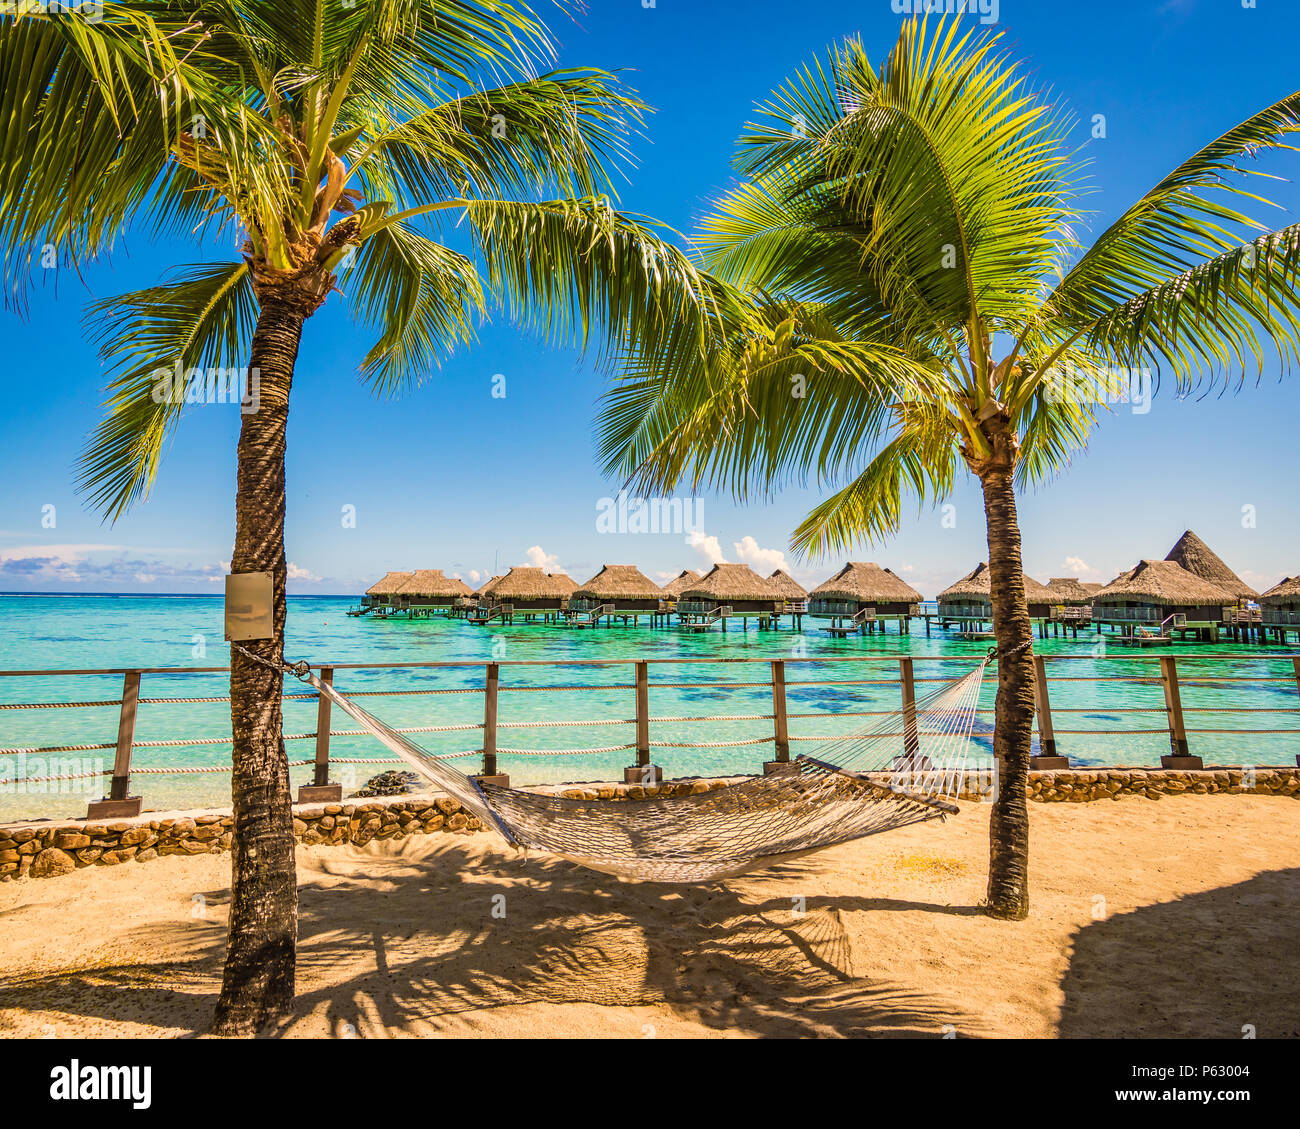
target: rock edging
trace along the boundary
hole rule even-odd
[[[233,819],[227,811],[187,813],[148,813],[133,819],[93,824],[83,820],[33,822],[0,826],[0,881],[54,877],[90,866],[114,866],[130,861],[145,862],[162,856],[222,853],[230,849]],[[1247,794],[1300,797],[1300,768],[1259,768],[1250,773],[1240,768],[1209,768],[1197,771],[1132,768],[1101,768],[1030,772],[1028,797],[1035,802],[1080,802],[1127,797],[1154,799],[1185,794]],[[358,845],[417,834],[472,834],[484,829],[483,822],[451,798],[424,794],[295,806],[293,825],[295,838],[304,845]],[[629,785],[601,782],[537,789],[567,798],[593,800],[623,800],[698,794],[726,786],[728,780],[681,780],[652,785]],[[988,798],[977,791],[963,794],[963,799],[978,800]]]

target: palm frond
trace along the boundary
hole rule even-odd
[[[671,490],[681,482],[724,489],[743,499],[756,492],[765,495],[789,482],[828,481],[850,469],[875,444],[879,433],[899,404],[943,399],[942,381],[930,366],[887,341],[845,337],[815,307],[772,302],[751,306],[748,320],[712,330],[710,356],[692,372],[663,371],[652,354],[627,363],[619,381],[604,398],[598,432],[598,453],[606,469],[647,490]]]
[[[790,545],[797,554],[815,557],[851,548],[859,539],[880,540],[896,533],[900,524],[904,497],[911,494],[920,505],[943,498],[950,493],[957,470],[957,454],[952,442],[951,430],[942,412],[927,405],[914,405],[900,414],[899,433],[882,447],[851,483],[815,507],[796,529]]]
[[[1158,376],[1163,366],[1174,373],[1179,390],[1185,393],[1205,381],[1227,382],[1234,371],[1240,386],[1250,370],[1263,372],[1266,341],[1271,344],[1283,369],[1300,360],[1300,227],[1299,223],[1258,238],[1206,261],[1136,296],[1094,322],[1083,339],[1097,355],[1113,358],[1118,366],[1139,367],[1150,360]]]
[[[366,140],[353,171],[371,199],[399,193],[412,200],[494,196],[543,198],[553,195],[593,196],[614,191],[609,169],[628,160],[628,131],[641,122],[645,107],[632,92],[619,88],[615,76],[597,71],[570,70],[553,72],[505,86],[473,92],[424,111]]]
[[[675,350],[701,354],[715,288],[680,249],[662,237],[659,229],[641,219],[616,212],[605,198],[583,198],[539,202],[491,199],[467,201],[463,211],[485,265],[489,291],[505,305],[513,320],[550,342],[574,344],[585,350],[595,341],[601,358],[626,348],[668,356]]]
[[[362,376],[378,390],[391,393],[415,382],[437,367],[441,357],[450,354],[457,345],[474,342],[474,317],[484,309],[484,294],[472,261],[399,223],[380,230],[354,252],[355,262],[344,273],[344,288],[352,301],[356,317],[378,329],[380,335],[363,360]]]
[[[85,316],[95,344],[112,375],[108,388],[107,414],[89,438],[79,464],[79,487],[113,520],[147,493],[155,478],[166,442],[180,420],[189,387],[177,377],[193,369],[238,371],[247,354],[258,312],[246,262],[196,265],[178,270],[172,279],[157,286],[95,302]]]
[[[1294,150],[1285,140],[1300,130],[1300,95],[1298,91],[1257,112],[1202,148],[1154,186],[1104,230],[1062,277],[1043,303],[1045,314],[1066,325],[1085,324],[1164,281],[1195,266],[1200,259],[1239,244],[1222,227],[1227,222],[1261,230],[1263,226],[1225,203],[1234,199],[1260,201],[1261,197],[1247,190],[1244,178],[1267,175],[1243,162],[1269,150]]]

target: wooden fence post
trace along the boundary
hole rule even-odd
[[[314,785],[321,786],[329,783],[329,752],[331,717],[331,699],[324,693],[318,695],[318,709],[315,745]],[[332,686],[334,672],[332,667],[321,668],[320,677],[321,682]]]
[[[635,663],[635,717],[636,739],[636,762],[639,767],[649,765],[649,721],[648,698],[648,665],[644,661]]]
[[[1069,758],[1058,755],[1055,739],[1044,656],[1033,655],[1035,675],[1034,691],[1040,743],[1040,756],[1030,758],[1030,769],[1042,770],[1065,769],[1069,767]]]
[[[770,664],[771,675],[775,744],[775,760],[764,762],[764,774],[769,775],[791,769],[788,727],[785,674],[785,665],[783,660],[772,660]]]
[[[342,782],[329,784],[329,751],[332,701],[324,692],[318,694],[318,706],[316,728],[314,765],[312,783],[299,786],[298,803],[328,803],[342,801]],[[332,686],[334,671],[333,667],[321,667],[319,678],[322,683]]]
[[[904,747],[904,756],[908,767],[920,767],[912,762],[919,756],[920,750],[916,708],[914,665],[912,658],[903,658],[899,660],[903,715]]]
[[[499,663],[487,663],[485,675],[483,745],[483,772],[472,779],[503,787],[509,787],[509,776],[497,771],[497,724],[499,677]]]
[[[1203,768],[1202,758],[1190,754],[1185,728],[1175,657],[1163,655],[1160,660],[1163,687],[1170,734],[1171,754],[1160,758],[1163,768],[1186,770]]]
[[[88,803],[87,819],[119,818],[139,815],[142,809],[142,797],[129,795],[130,771],[139,698],[141,671],[127,671],[124,676],[115,759],[109,794],[100,800]]]
[[[1293,659],[1293,666],[1298,695],[1300,693],[1300,657]],[[1300,753],[1296,757],[1297,766],[1300,767]]]
[[[628,784],[647,784],[656,783],[662,779],[662,769],[650,763],[649,733],[648,662],[638,660],[635,664],[635,725],[636,761],[634,765],[625,767],[624,782]]]

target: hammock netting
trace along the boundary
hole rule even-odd
[[[588,868],[629,879],[668,883],[695,883],[738,875],[844,842],[955,813],[960,809],[942,797],[958,797],[968,782],[968,762],[975,747],[972,734],[986,661],[972,672],[918,700],[913,709],[887,715],[862,732],[820,743],[816,756],[796,755],[786,771],[743,780],[696,794],[610,800],[587,800],[497,786],[468,776],[369,714],[334,688],[308,674],[311,684],[410,766],[517,847],[557,855]]]

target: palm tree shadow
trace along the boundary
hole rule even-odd
[[[980,1025],[951,1006],[898,985],[866,977],[841,915],[909,904],[861,897],[793,897],[812,864],[792,863],[766,871],[759,883],[690,886],[626,883],[552,857],[473,856],[460,840],[438,845],[408,840],[341,854],[300,855],[298,991],[293,1012],[271,1035],[289,1034],[312,1015],[336,1034],[438,1034],[452,1019],[535,1003],[604,1005],[608,1007],[666,1006],[675,1016],[713,1030],[771,1036],[890,1034],[937,1038],[948,1023],[978,1035]],[[0,984],[0,1009],[50,1009],[68,1016],[169,1027],[201,1035],[209,1026],[226,945],[221,920],[187,920],[154,932],[169,960],[70,970]],[[204,892],[209,908],[229,902],[225,889]],[[640,1037],[644,1018],[629,1018],[629,1037]]]
[[[1081,928],[1073,937],[1073,955],[1061,985],[1065,996],[1059,1032],[1062,1037],[1241,1038],[1245,1032],[1264,1037],[1300,1037],[1300,995],[1294,980],[1294,958],[1300,944],[1296,915],[1300,902],[1300,868],[1261,873],[1251,879],[1117,915]]]
[[[383,862],[394,869],[394,887],[377,894],[371,869],[363,882],[302,891],[299,1015],[324,1006],[331,1024],[365,1030],[367,1017],[389,1030],[428,1031],[447,1017],[534,1002],[626,1005],[667,1004],[676,1015],[714,1029],[784,1036],[881,1033],[937,1036],[947,1023],[978,1033],[978,1024],[938,1001],[862,976],[840,914],[878,906],[874,899],[826,897],[807,900],[738,890],[727,882],[696,886],[624,883],[553,858],[505,861],[489,869],[470,869],[456,845],[404,861],[401,849]],[[373,953],[373,970],[339,985],[324,974],[365,946]],[[383,898],[383,932],[339,933],[337,920],[375,920],[375,897]],[[803,868],[785,867],[768,872],[770,879],[796,877]],[[316,967],[322,972],[319,989],[307,986]],[[325,863],[338,880],[340,867]]]

